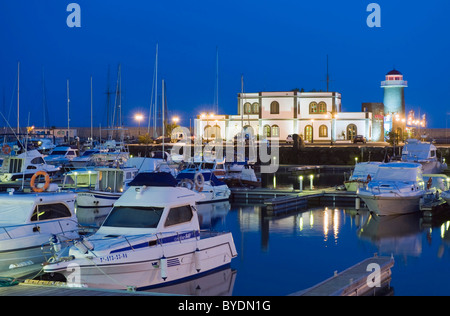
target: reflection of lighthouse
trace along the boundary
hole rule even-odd
[[[385,132],[396,131],[400,131],[400,136],[402,131],[403,131],[406,125],[405,114],[405,109],[404,88],[407,87],[407,81],[403,81],[403,75],[399,71],[395,69],[386,74],[385,81],[381,81],[381,86],[384,90],[384,105],[385,123],[384,128]]]

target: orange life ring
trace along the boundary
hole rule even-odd
[[[2,153],[7,155],[10,154],[12,149],[11,148],[8,144],[4,144],[2,148]]]
[[[50,177],[47,172],[43,171],[37,171],[32,177],[30,181],[30,185],[31,189],[35,192],[42,192],[48,189],[48,188],[50,184]],[[38,188],[35,184],[36,178],[41,175],[45,177],[45,182],[43,187],[42,188]]]

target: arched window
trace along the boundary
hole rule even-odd
[[[205,126],[204,131],[204,135],[202,136],[206,139],[208,139],[211,137],[212,131],[212,127],[210,125],[206,125],[208,126]]]
[[[328,127],[325,125],[321,125],[319,128],[319,137],[328,137]]]
[[[277,101],[273,101],[270,106],[270,113],[273,114],[279,114],[279,103]]]
[[[318,108],[318,112],[321,113],[326,113],[327,107],[325,102],[321,101],[320,103],[319,101]]]
[[[272,128],[272,137],[278,137],[280,136],[279,132],[280,130],[278,125],[273,125]]]
[[[252,113],[255,114],[259,114],[259,103],[256,102],[252,104]]]
[[[271,137],[271,127],[269,125],[265,125],[263,129],[263,135],[266,137]]]
[[[318,109],[317,108],[317,103],[315,102],[311,102],[309,106],[309,113],[312,114],[316,114]]]
[[[357,126],[354,124],[349,124],[347,127],[347,140],[353,140],[354,138],[357,134]]]
[[[244,113],[247,114],[251,114],[252,106],[251,108],[251,103],[248,102],[244,104]]]
[[[313,138],[313,127],[311,125],[307,125],[306,127],[305,125],[304,134],[304,140],[310,142],[312,142]]]

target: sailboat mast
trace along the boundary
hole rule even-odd
[[[69,79],[67,79],[67,139],[70,145],[70,104],[69,87]]]
[[[90,83],[91,99],[91,136],[91,146],[93,143],[93,94],[92,79],[92,75],[90,78]]]
[[[155,103],[153,121],[154,119],[154,125],[153,123],[154,129],[153,136],[156,137],[157,137],[156,122],[157,124],[157,95],[158,87],[157,89],[158,75],[157,77],[158,71],[158,43],[156,46],[156,60],[155,65],[156,69],[155,78]]]
[[[164,109],[165,102],[164,93],[164,78],[162,81],[162,144],[163,158],[164,156],[164,148],[165,130],[165,125],[164,118],[165,120],[164,113],[165,112]]]
[[[19,111],[19,100],[20,92],[19,94],[20,78],[20,62],[18,62],[18,66],[17,85],[17,134],[21,133],[20,132],[20,123],[19,116],[20,118]]]

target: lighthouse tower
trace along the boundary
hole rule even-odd
[[[404,81],[402,73],[395,69],[394,69],[387,73],[385,77],[385,81],[381,81],[381,86],[384,90],[384,109],[385,121],[384,128],[385,132],[396,131],[403,131],[406,126],[405,113],[405,109],[404,88],[407,87],[407,81]]]

